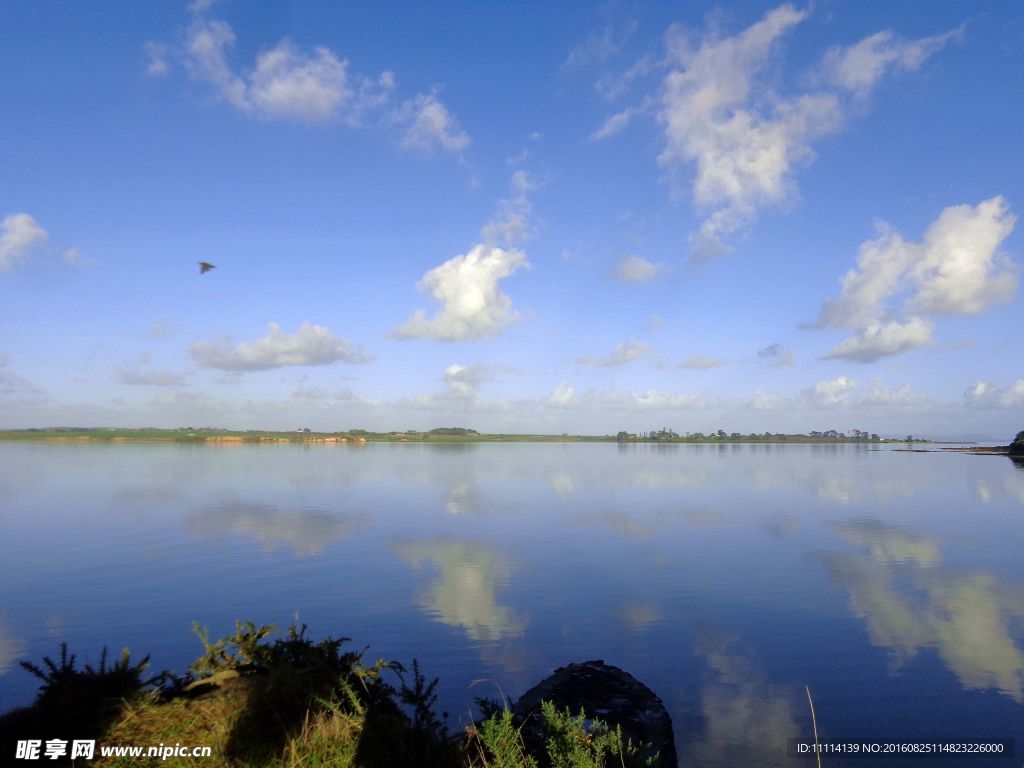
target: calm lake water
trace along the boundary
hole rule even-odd
[[[272,446],[0,444],[0,703],[4,709],[31,701],[36,685],[16,661],[56,654],[65,638],[81,660],[97,661],[101,646],[151,654],[154,667],[183,671],[202,649],[189,627],[196,620],[217,636],[231,631],[235,618],[285,625],[297,615],[315,635],[348,635],[373,658],[418,659],[429,676],[440,676],[441,703],[453,724],[468,721],[475,697],[517,696],[560,665],[599,657],[632,673],[663,698],[673,719],[681,763],[687,766],[800,765],[784,755],[785,739],[812,734],[804,685],[811,686],[822,737],[883,740],[1016,739],[1016,760],[955,760],[950,765],[1024,765],[1024,471],[1003,457],[883,451],[862,446],[533,444]],[[871,766],[871,761],[829,758],[825,765]]]

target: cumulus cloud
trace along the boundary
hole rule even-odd
[[[653,351],[650,345],[644,342],[631,339],[626,342],[619,343],[611,353],[602,356],[590,355],[575,358],[574,362],[578,365],[601,367],[614,367],[624,365],[637,359],[650,355]]]
[[[962,27],[944,33],[915,40],[904,40],[890,30],[880,31],[848,47],[837,46],[827,53],[823,61],[824,77],[834,85],[862,96],[866,95],[888,71],[895,69],[906,71],[916,70],[930,57],[943,48],[948,41],[962,37]]]
[[[858,328],[880,320],[889,310],[892,298],[909,292],[903,307],[906,311],[940,314],[980,314],[991,304],[1011,300],[1017,284],[1016,267],[998,253],[1000,246],[1013,229],[1016,220],[1000,195],[973,206],[963,205],[947,207],[929,227],[921,243],[909,242],[887,225],[880,225],[880,237],[860,245],[856,268],[844,275],[840,298],[823,300],[816,327]]]
[[[931,344],[934,324],[919,317],[911,317],[906,322],[871,323],[857,333],[834,347],[824,358],[829,359],[843,359],[866,363],[875,361],[883,357],[896,355]]]
[[[964,401],[967,406],[977,408],[1024,408],[1024,379],[1016,381],[1008,387],[1001,387],[991,382],[979,381],[967,389],[964,395]]]
[[[6,216],[0,224],[0,271],[6,271],[22,263],[29,255],[33,247],[48,238],[48,234],[31,215],[23,212]]]
[[[845,376],[841,376],[834,379],[820,382],[801,391],[800,397],[805,400],[817,406],[832,406],[847,403],[850,392],[856,388],[856,381]]]
[[[637,255],[630,255],[623,259],[618,265],[614,273],[616,278],[623,282],[649,282],[658,277],[662,270],[662,264],[650,261]]]
[[[228,55],[237,38],[229,23],[205,17],[205,8],[196,9],[184,46],[185,64],[193,76],[213,86],[221,99],[244,112],[268,118],[315,122],[323,122],[338,118],[350,123],[357,123],[368,104],[356,96],[367,96],[371,102],[393,88],[393,77],[386,72],[374,82],[360,76],[353,78],[348,74],[348,63],[326,47],[317,47],[310,53],[301,50],[288,40],[283,40],[273,47],[260,53],[252,70],[242,74],[237,73],[228,61]],[[146,50],[151,56],[160,49],[151,42]],[[155,74],[162,74],[158,63]]]
[[[928,229],[919,256],[910,273],[917,290],[907,306],[912,311],[957,314],[978,314],[985,311],[990,304],[1009,301],[1013,297],[1017,284],[1016,269],[1005,259],[999,260],[998,249],[1013,229],[1017,217],[1009,213],[1008,204],[1000,195],[972,207],[968,205],[948,207]]]
[[[470,137],[460,126],[457,120],[437,97],[436,91],[429,94],[421,94],[403,103],[393,116],[396,123],[405,126],[399,144],[404,148],[430,152],[438,149],[451,153],[459,152],[470,145]]]
[[[774,343],[758,351],[758,356],[767,367],[789,367],[794,365],[796,361],[795,352],[779,343]]]
[[[311,366],[332,364],[336,362],[365,363],[372,359],[357,346],[342,338],[333,335],[328,328],[304,322],[296,333],[290,335],[283,332],[277,323],[269,323],[267,336],[235,346],[230,338],[197,342],[190,347],[190,354],[198,366],[229,371],[255,371],[268,370],[288,366]]]
[[[843,277],[840,297],[824,300],[814,328],[857,328],[857,335],[839,344],[827,356],[868,362],[930,344],[933,325],[918,314],[980,314],[993,304],[1011,300],[1017,285],[1017,267],[998,251],[1016,223],[1003,197],[997,196],[973,206],[965,205],[947,207],[928,228],[920,244],[909,241],[886,224],[879,225],[879,236],[860,245],[856,266]],[[888,319],[896,311],[911,314],[902,320]]]
[[[417,310],[410,319],[395,329],[394,333],[397,338],[427,338],[443,341],[457,341],[484,338],[500,334],[519,317],[512,307],[511,299],[499,289],[498,283],[529,264],[523,252],[476,244],[467,254],[456,256],[426,273],[419,284],[419,289],[431,295],[442,306],[433,318],[427,318],[423,310]]]

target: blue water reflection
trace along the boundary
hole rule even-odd
[[[781,751],[786,738],[810,734],[805,685],[813,688],[822,726],[832,737],[893,738],[988,736],[1024,740],[1024,471],[1006,458],[943,453],[905,453],[854,446],[544,444],[249,446],[6,444],[0,454],[0,701],[6,707],[30,701],[35,683],[15,662],[53,653],[64,638],[84,661],[95,661],[102,645],[152,653],[155,666],[183,670],[202,650],[188,630],[194,619],[222,634],[239,618],[286,624],[298,615],[315,633],[351,636],[373,656],[418,661],[440,679],[441,707],[465,722],[477,696],[517,695],[565,662],[599,657],[630,670],[663,697],[675,721],[680,754],[687,765],[789,764]]]

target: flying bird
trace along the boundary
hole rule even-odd
[[[203,261],[199,262],[200,273],[203,274],[211,270],[217,268],[213,264]]]

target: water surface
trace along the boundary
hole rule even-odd
[[[673,718],[681,761],[686,766],[795,765],[783,752],[786,738],[811,735],[805,685],[812,689],[823,737],[868,739],[1013,738],[1024,749],[1024,470],[1002,457],[900,452],[853,445],[380,444],[242,446],[0,443],[0,703],[4,708],[30,702],[36,686],[16,661],[55,653],[65,638],[82,659],[96,661],[101,646],[152,654],[154,667],[183,671],[202,649],[189,630],[193,620],[225,635],[237,618],[284,625],[297,616],[315,634],[347,635],[372,658],[418,659],[428,674],[440,677],[441,704],[454,724],[469,720],[475,696],[516,696],[562,664],[599,657],[631,672],[661,695]],[[1017,761],[981,760],[982,765],[1021,764]]]

